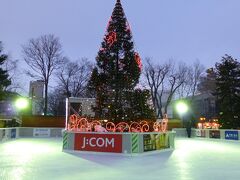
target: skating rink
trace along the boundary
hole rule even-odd
[[[139,180],[143,179],[148,180],[154,179],[159,180],[240,180],[240,142],[220,140],[192,139],[176,139],[176,149],[172,152],[165,152],[157,154],[132,156],[97,154],[83,154],[81,153],[73,154],[62,152],[62,138],[42,139],[24,138],[0,143],[0,180],[77,180],[117,180],[119,179],[130,180],[134,179]]]

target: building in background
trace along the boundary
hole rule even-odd
[[[96,99],[94,98],[84,98],[70,97],[68,103],[69,103],[68,108],[69,106],[69,111],[70,115],[73,114],[78,114],[83,117],[94,117],[95,115],[94,111],[93,111],[92,107],[94,107],[96,103]]]
[[[199,120],[200,118],[204,118],[207,121],[211,121],[217,119],[219,114],[217,106],[216,97],[214,96],[210,93],[206,92],[207,93],[204,93],[194,96],[192,106],[191,108],[194,114],[196,119]]]
[[[36,80],[38,81],[32,81],[30,82],[29,91],[29,98],[31,99],[32,103],[32,114],[35,115],[42,115],[43,111],[44,101],[44,81],[40,80]]]
[[[195,126],[198,122],[204,123],[205,122],[218,122],[219,115],[219,111],[217,105],[216,97],[211,94],[212,93],[207,92],[199,94],[198,94],[193,97],[188,97],[180,100],[185,100],[189,107],[188,111],[183,115],[181,115],[185,122],[186,121],[190,121],[190,119]],[[176,109],[173,107],[178,101],[179,100],[175,100],[172,104],[173,114],[175,118],[180,118],[180,116]]]

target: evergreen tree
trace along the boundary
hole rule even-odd
[[[131,104],[132,109],[128,109],[131,110],[126,114],[130,115],[130,119],[139,120],[137,121],[145,120],[156,119],[154,109],[149,107],[148,102],[150,99],[151,98],[150,91],[145,89],[146,90],[136,89],[133,92],[129,93],[129,97]]]
[[[216,82],[216,93],[218,100],[218,104],[220,111],[220,123],[222,124],[223,128],[239,128],[240,126],[240,63],[235,59],[228,55],[226,55],[226,56],[222,58],[221,63],[217,63],[216,66],[216,71],[217,75]]]
[[[138,82],[140,75],[142,66],[141,61],[139,56],[134,50],[134,44],[132,38],[131,30],[123,10],[120,0],[117,0],[116,4],[111,17],[108,24],[106,33],[100,49],[96,58],[96,67],[93,72],[89,84],[90,88],[94,89],[96,96],[96,105],[95,109],[96,117],[101,118],[107,118],[114,121],[130,120],[127,114],[132,107],[131,106],[130,100],[128,97],[129,93],[133,92],[134,88]]]
[[[8,87],[11,83],[10,78],[9,80],[9,76],[6,70],[5,70],[1,67],[7,59],[9,57],[5,54],[2,54],[2,44],[0,40],[0,96],[2,96],[4,91],[5,91],[6,87]]]
[[[202,76],[200,79],[200,83],[198,85],[198,91],[201,93],[209,93],[214,94],[216,89],[216,73],[214,68],[208,68],[206,72],[206,76]]]

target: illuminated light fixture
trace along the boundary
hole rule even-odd
[[[178,102],[176,106],[177,111],[180,113],[186,113],[188,111],[188,107],[186,103],[182,102]]]
[[[20,98],[16,100],[15,104],[16,108],[20,110],[25,109],[28,107],[29,103],[29,101],[25,98]]]
[[[200,117],[200,121],[205,121],[207,119],[204,117]]]

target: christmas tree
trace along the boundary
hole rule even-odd
[[[101,119],[106,118],[115,122],[130,120],[133,120],[133,117],[129,113],[133,107],[132,108],[131,98],[128,97],[134,93],[134,88],[138,83],[141,72],[142,66],[140,57],[134,49],[134,43],[133,43],[131,30],[123,10],[120,0],[117,0],[116,4],[111,17],[108,24],[105,36],[100,49],[96,58],[96,66],[92,74],[89,84],[89,89],[94,90],[96,97],[96,107],[94,108],[96,117]]]
[[[153,109],[149,107],[148,100],[149,100],[151,96],[149,90],[147,90],[135,89],[132,93],[128,93],[130,96],[127,98],[129,99],[131,104],[131,108],[129,112],[127,114],[129,115],[130,119],[132,119],[135,121],[147,120],[151,120],[155,119],[155,113]]]

